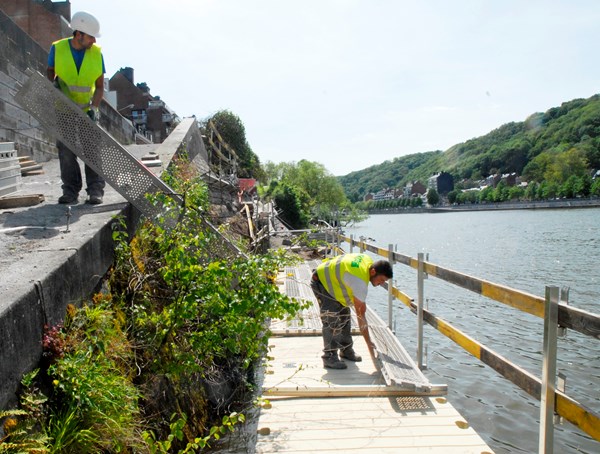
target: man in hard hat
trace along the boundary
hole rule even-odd
[[[96,45],[96,38],[100,37],[100,26],[98,20],[92,15],[86,12],[78,12],[73,15],[70,26],[73,31],[73,36],[53,42],[50,50],[48,60],[47,77],[52,81],[73,101],[84,110],[93,121],[99,121],[99,107],[104,91],[104,75],[105,71],[104,62],[100,47]],[[57,201],[64,204],[77,202],[79,193],[82,188],[82,175],[76,155],[59,140],[58,146],[63,195]],[[89,204],[99,204],[103,202],[105,182],[103,178],[85,164],[85,172]]]
[[[373,346],[370,339],[367,320],[365,316],[366,308],[365,304],[369,283],[376,287],[393,277],[393,270],[390,263],[384,259],[374,262],[371,257],[365,254],[346,254],[325,261],[319,265],[313,273],[311,281],[311,287],[320,305],[320,315],[322,322],[322,331],[324,346],[322,358],[325,368],[338,369],[346,369],[347,365],[342,359],[353,361],[362,361],[361,357],[354,352],[351,331],[351,320],[350,307],[354,305],[360,330],[366,342],[370,352],[373,357]]]

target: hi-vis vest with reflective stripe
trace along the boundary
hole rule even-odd
[[[370,281],[370,275],[369,271],[373,262],[372,258],[365,254],[346,254],[322,263],[317,267],[317,272],[319,279],[329,294],[344,306],[348,306],[352,305],[354,296],[351,288],[345,285],[342,279],[345,273],[349,273],[364,281],[368,285]]]
[[[59,84],[61,89],[66,95],[83,109],[88,111],[95,89],[95,82],[102,74],[102,58],[100,46],[94,45],[86,51],[78,73],[75,62],[71,52],[69,41],[72,38],[66,38],[52,43],[55,47],[55,65],[54,70],[59,79]]]

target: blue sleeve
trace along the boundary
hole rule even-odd
[[[102,73],[104,74],[106,73],[104,61],[103,54],[102,56]]]
[[[48,56],[48,67],[50,68],[54,68],[55,66],[55,47],[56,46],[52,45]]]

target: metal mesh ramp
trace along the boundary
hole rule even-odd
[[[302,310],[295,318],[288,318],[281,320],[272,320],[270,329],[272,333],[276,335],[313,335],[317,336],[321,335],[322,324],[320,319],[318,303],[310,286],[311,268],[306,264],[296,267],[286,267],[279,279],[283,281],[281,291],[288,296],[294,298],[311,302],[310,306]]]
[[[367,319],[369,326],[371,338],[376,347],[377,365],[387,385],[418,393],[433,393],[437,395],[447,392],[447,385],[432,385],[419,369],[399,340],[378,315],[367,305]],[[293,319],[275,320],[271,322],[271,331],[274,335],[287,336],[320,336],[322,327],[319,312],[318,303],[310,286],[312,271],[318,265],[319,261],[311,261],[292,267],[287,267],[280,277],[282,292],[291,297],[312,302],[311,306],[300,313]],[[354,310],[352,316],[352,331],[355,335],[360,334]]]
[[[366,315],[369,327],[372,342],[375,344],[377,359],[379,362],[381,372],[385,380],[386,384],[414,390],[420,392],[427,392],[432,391],[432,386],[429,381],[420,370],[396,336],[376,313],[368,307]],[[440,385],[435,385],[436,390],[440,391]]]
[[[64,143],[81,159],[104,178],[110,185],[149,219],[154,219],[160,215],[166,215],[169,210],[164,203],[151,204],[146,198],[146,194],[164,194],[176,202],[175,208],[171,207],[166,220],[168,225],[175,225],[180,211],[176,208],[182,204],[181,198],[142,164],[109,134],[98,126],[74,103],[69,99],[39,72],[34,72],[16,93],[15,100],[28,112],[54,137]]]

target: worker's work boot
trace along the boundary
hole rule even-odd
[[[71,193],[67,192],[65,192],[59,197],[58,202],[61,204],[65,204],[76,203],[78,199],[78,195],[76,194]]]
[[[362,361],[362,357],[361,356],[356,354],[352,347],[348,347],[348,348],[340,350],[340,356],[341,358],[349,360],[349,361],[358,362]]]
[[[96,205],[104,203],[103,202],[103,196],[100,194],[91,194],[87,202],[88,203],[92,205]]]
[[[341,361],[337,355],[331,355],[327,356],[323,356],[323,363],[325,368],[334,369],[346,369],[347,365],[342,361]]]

